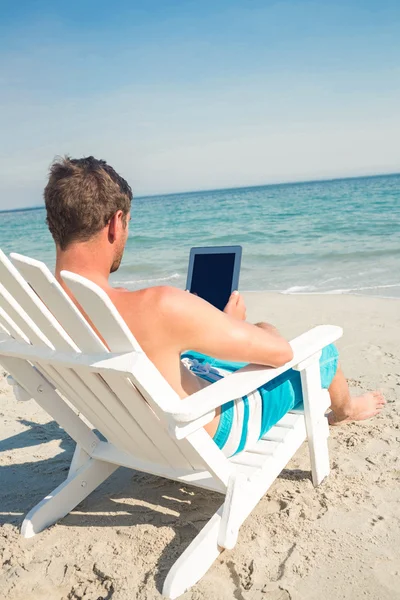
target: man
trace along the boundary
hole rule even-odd
[[[59,275],[62,270],[72,271],[89,279],[101,287],[109,296],[146,354],[182,399],[195,392],[221,376],[221,370],[236,370],[226,360],[280,367],[293,358],[292,348],[271,324],[264,323],[253,325],[245,321],[246,310],[242,296],[237,292],[233,293],[224,311],[220,311],[202,299],[176,288],[165,286],[154,287],[132,292],[111,286],[108,281],[110,273],[116,271],[120,265],[128,236],[132,195],[130,186],[104,161],[89,157],[82,159],[61,159],[52,164],[49,180],[44,193],[47,212],[47,222],[56,244],[56,277],[67,292],[72,296]],[[239,438],[258,437],[264,433],[301,399],[301,388],[298,373],[291,370],[278,380],[262,388],[253,394],[221,408],[206,429],[220,447],[229,455],[238,451],[238,445],[229,437],[235,426],[239,431]],[[331,403],[330,424],[336,424],[369,418],[379,413],[386,402],[380,393],[373,392],[351,399],[346,381],[338,364],[336,348],[331,346],[323,351],[321,361],[321,376],[324,387],[329,388]],[[243,407],[247,407],[257,422],[249,421],[244,436]],[[182,354],[189,349],[195,353],[189,352],[182,361]]]

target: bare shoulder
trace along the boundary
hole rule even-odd
[[[195,297],[189,293],[180,289],[170,286],[160,286],[154,289],[154,300],[158,305],[160,309],[172,315],[176,313],[181,315],[181,311],[188,307],[192,306],[192,302]]]
[[[182,313],[189,314],[184,305],[190,301],[189,294],[181,290],[167,286],[159,286],[135,291],[111,290],[110,297],[121,315],[147,355],[153,360],[158,359],[161,351],[164,358],[172,352],[175,358],[182,347],[186,346],[186,333],[182,328]]]
[[[169,286],[156,286],[135,291],[131,291],[115,288],[110,292],[110,296],[124,318],[140,314],[151,314],[154,320],[161,316],[168,316],[172,318],[174,314],[178,315],[183,309],[185,305],[190,304],[190,294],[176,288]]]

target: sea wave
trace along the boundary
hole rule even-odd
[[[398,283],[388,284],[368,286],[364,286],[347,288],[343,288],[328,290],[318,289],[314,286],[293,286],[284,290],[280,290],[280,294],[297,295],[335,295],[356,293],[365,291],[370,290],[374,290],[394,288],[400,288],[400,282]]]
[[[361,249],[357,251],[352,250],[346,251],[334,249],[328,252],[316,252],[315,247],[310,247],[309,252],[291,251],[285,250],[285,244],[281,243],[282,252],[274,252],[262,250],[258,252],[252,249],[246,253],[246,258],[253,261],[262,260],[265,264],[266,260],[274,263],[281,262],[289,262],[293,264],[300,264],[306,262],[315,262],[319,261],[332,262],[336,262],[340,260],[355,261],[364,260],[370,258],[374,259],[388,257],[394,258],[400,256],[400,247],[390,247],[383,249],[377,249],[369,250]]]
[[[283,290],[279,293],[291,295],[292,294],[308,293],[311,291],[316,289],[315,286],[311,285],[307,285],[305,286],[292,286],[286,289],[287,290]]]

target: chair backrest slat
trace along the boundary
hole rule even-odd
[[[107,349],[103,343],[47,267],[43,262],[15,253],[11,253],[10,257],[12,261],[24,278],[40,298],[45,299],[45,303],[47,307],[69,335],[81,351],[90,353],[103,352]]]
[[[5,311],[4,309],[0,307],[0,322],[5,330],[15,339],[22,341],[28,342],[29,340],[21,330]]]
[[[104,290],[92,282],[74,273],[62,270],[61,275],[64,280],[75,297],[86,313],[90,315],[91,320],[100,333],[113,353],[118,346],[118,352],[128,352],[133,351],[142,352],[142,349],[116,308]],[[79,298],[74,294],[78,289]]]
[[[39,346],[54,347],[25,311],[3,285],[0,282],[0,307],[19,328],[30,342]]]
[[[24,279],[16,268],[0,249],[0,279],[3,285],[14,298],[51,343],[56,348],[64,350],[78,350],[77,346],[70,337],[60,325],[54,316]]]

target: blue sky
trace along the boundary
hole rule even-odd
[[[400,3],[396,0],[276,1],[179,1],[75,1],[56,3],[45,0],[2,1],[0,27],[0,209],[41,204],[48,168],[55,155],[68,154],[77,157],[91,154],[105,159],[129,180],[137,195],[400,171]]]

